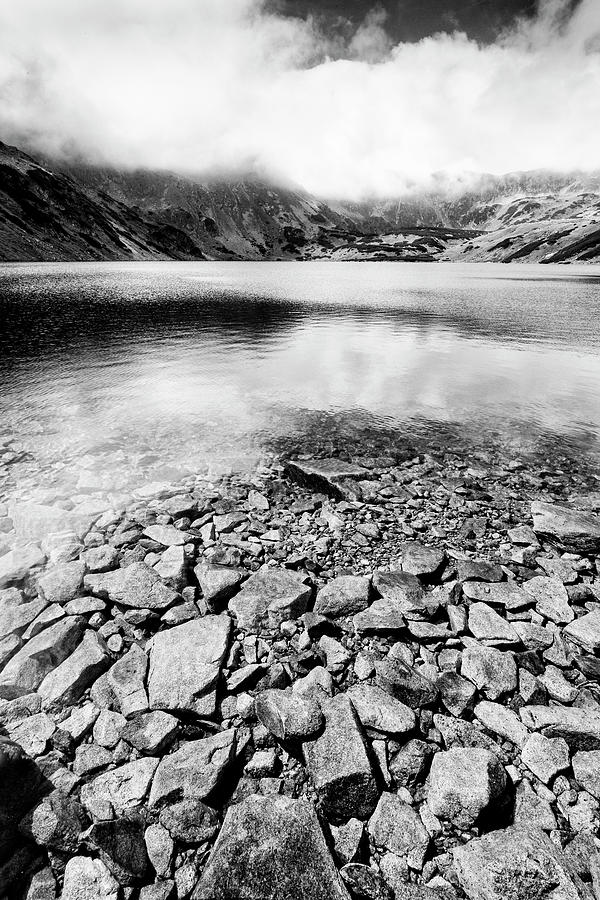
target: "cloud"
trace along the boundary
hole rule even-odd
[[[493,44],[481,46],[459,33],[435,35],[414,44],[389,45],[383,15],[375,8],[344,48],[330,41],[313,22],[269,13],[261,0],[45,0],[5,0],[0,6],[0,136],[50,154],[81,155],[95,162],[200,173],[218,168],[256,169],[328,197],[401,194],[412,184],[428,184],[433,172],[455,177],[465,172],[503,172],[536,168],[593,170],[600,168],[600,2],[581,0],[573,12],[567,0],[542,0],[536,20],[519,23]]]

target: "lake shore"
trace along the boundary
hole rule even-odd
[[[517,898],[526,897],[527,877],[517,866],[524,846],[541,861],[537,879],[558,872],[567,897],[588,897],[597,852],[600,740],[600,624],[600,495],[594,461],[508,456],[499,449],[392,446],[365,454],[324,438],[317,457],[295,451],[295,463],[276,455],[248,475],[187,474],[180,481],[139,483],[124,508],[94,511],[90,503],[14,500],[3,508],[2,529],[16,548],[0,557],[0,724],[6,733],[3,771],[12,773],[3,808],[0,881],[9,896],[64,897],[195,898],[199,900],[258,897],[276,886],[291,898],[478,898],[491,889],[489,870],[495,867]]]

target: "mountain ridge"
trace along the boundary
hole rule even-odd
[[[68,260],[225,259],[271,260],[298,259],[432,261],[437,260],[570,262],[600,261],[600,174],[531,172],[479,177],[461,190],[422,192],[400,198],[376,199],[357,202],[326,201],[293,187],[276,186],[257,176],[203,179],[166,172],[126,171],[77,163],[69,164],[39,159],[0,142],[0,261]]]

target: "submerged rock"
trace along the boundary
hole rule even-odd
[[[289,475],[301,484],[340,499],[353,500],[360,496],[360,490],[355,483],[356,479],[364,478],[367,474],[367,470],[360,466],[343,460],[330,458],[328,459],[294,460],[287,461],[286,468]]]

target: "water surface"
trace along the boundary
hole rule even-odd
[[[251,465],[266,448],[291,441],[309,449],[328,436],[353,432],[438,438],[448,429],[474,442],[497,441],[513,453],[540,442],[573,449],[597,450],[600,436],[600,267],[576,266],[349,263],[203,263],[0,265],[0,439],[10,451],[30,453],[25,470],[14,463],[4,481],[4,495],[18,489],[34,492],[63,481],[66,491],[123,490],[155,473]]]

